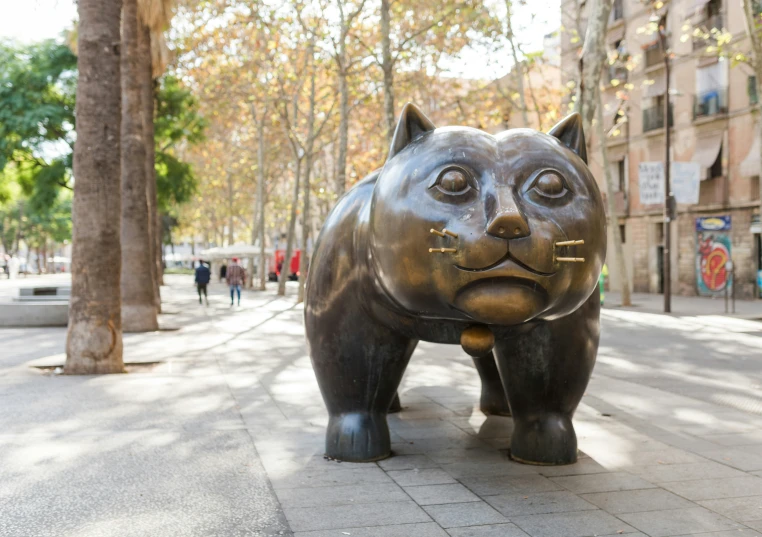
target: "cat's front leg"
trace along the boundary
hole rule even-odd
[[[307,333],[314,370],[329,414],[329,422],[326,434],[326,455],[339,460],[357,462],[370,462],[388,457],[391,453],[390,437],[386,417],[405,369],[417,343],[389,329],[372,318],[360,307],[346,304],[352,299],[348,299],[334,310],[323,311],[318,315],[308,312],[306,316]]]
[[[536,327],[511,339],[497,339],[495,347],[496,358],[509,399],[515,425],[511,445],[511,457],[518,461],[532,464],[551,465],[571,464],[577,461],[577,440],[572,421],[572,417],[586,389],[596,358],[599,338],[600,306],[597,290],[578,310],[563,318],[554,321],[538,323]]]

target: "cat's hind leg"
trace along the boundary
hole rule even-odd
[[[381,325],[361,311],[355,311],[352,315],[346,314],[325,322],[307,317],[307,330],[313,365],[329,415],[329,422],[326,434],[326,455],[339,460],[357,462],[370,462],[388,457],[391,452],[390,436],[386,418],[407,364],[417,343]]]
[[[577,439],[571,419],[585,391],[596,359],[599,337],[600,302],[597,291],[575,312],[558,320],[538,323],[534,328],[509,339],[497,339],[495,349],[498,366],[507,391],[514,422],[514,430],[511,442],[511,457],[518,461],[532,464],[557,465],[574,463],[577,459]]]
[[[474,356],[473,360],[481,380],[481,386],[480,409],[484,414],[491,415],[511,416],[511,411],[506,394],[493,353],[491,352],[479,357]]]

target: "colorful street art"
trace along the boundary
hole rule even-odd
[[[728,233],[731,228],[731,216],[721,216],[719,217],[705,217],[696,219],[697,247],[696,261],[697,279],[697,290],[699,295],[710,296],[725,292],[725,287],[732,284],[732,280],[728,283],[728,275],[725,264],[731,259],[731,239]]]

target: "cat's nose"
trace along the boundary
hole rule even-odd
[[[493,236],[505,239],[515,239],[525,237],[530,234],[528,223],[515,203],[508,207],[503,207],[499,210],[488,224],[487,229],[487,233]]]

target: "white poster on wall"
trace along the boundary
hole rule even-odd
[[[639,164],[639,183],[640,201],[641,205],[664,204],[664,184],[665,180],[664,171],[664,167],[662,162],[643,162]]]
[[[699,162],[673,162],[671,166],[671,187],[677,203],[682,204],[699,204],[700,177],[701,170]]]

